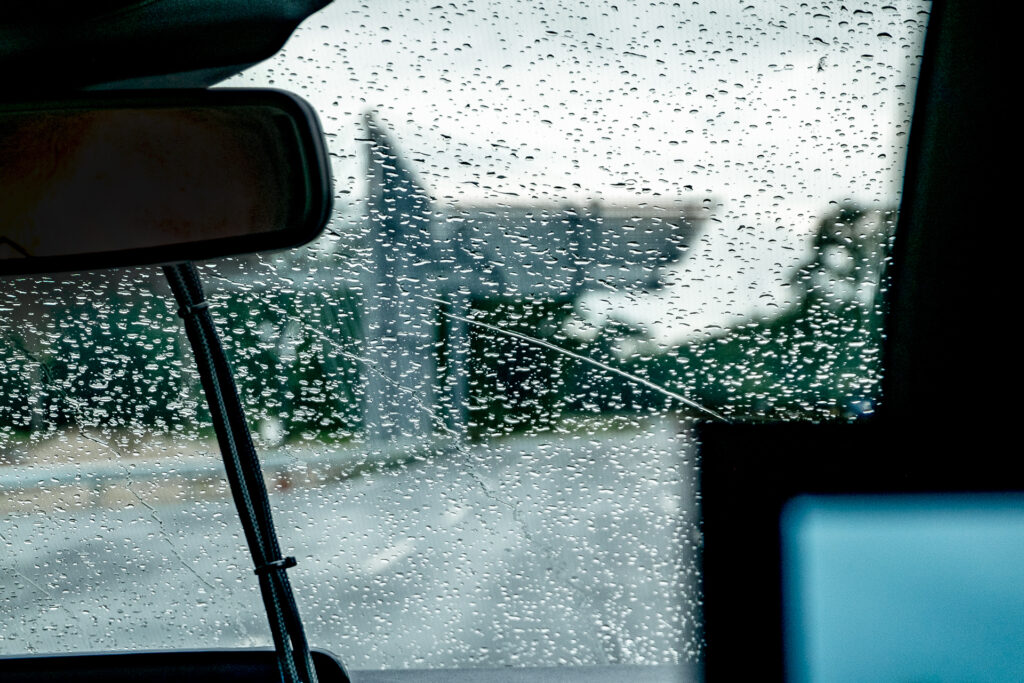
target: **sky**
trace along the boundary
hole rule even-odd
[[[653,294],[594,292],[581,306],[597,322],[611,315],[641,325],[659,342],[674,343],[750,317],[769,316],[793,303],[783,279],[805,256],[815,222],[834,202],[853,201],[875,209],[898,204],[904,154],[929,4],[862,2],[804,4],[736,2],[434,2],[335,2],[305,22],[278,55],[229,81],[226,85],[280,87],[304,96],[319,112],[331,147],[339,205],[357,211],[365,186],[359,117],[371,110],[384,122],[437,204],[514,201],[552,203],[706,201],[708,224],[692,255],[670,274],[670,287]]]

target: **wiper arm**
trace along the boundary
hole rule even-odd
[[[274,525],[263,475],[229,365],[205,301],[198,273],[193,264],[188,262],[163,267],[179,307],[178,315],[184,319],[187,335],[192,347],[211,414],[232,494],[255,566],[283,681],[287,683],[316,683],[316,676],[300,616],[285,569],[296,565],[295,557],[282,557]]]

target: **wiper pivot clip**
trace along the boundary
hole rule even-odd
[[[288,556],[277,560],[271,561],[259,566],[254,569],[254,574],[258,575],[277,570],[286,570],[296,566],[297,562],[296,558],[292,556]]]
[[[180,318],[185,319],[190,316],[194,316],[204,310],[209,308],[209,302],[205,300],[200,300],[200,301],[181,307],[177,310],[177,314]]]

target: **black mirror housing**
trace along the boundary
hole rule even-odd
[[[331,216],[332,192],[328,155],[316,113],[303,99],[279,90],[196,90],[111,91],[74,95],[63,99],[0,105],[0,275],[31,274],[183,262],[291,248],[307,243],[320,234]]]

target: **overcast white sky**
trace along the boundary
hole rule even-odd
[[[279,55],[232,80],[229,85],[271,85],[302,94],[319,110],[334,156],[338,198],[354,202],[363,192],[359,115],[371,109],[387,122],[424,184],[438,201],[529,200],[663,202],[677,198],[716,198],[707,232],[666,290],[639,300],[626,294],[596,293],[588,303],[595,316],[616,315],[644,325],[659,340],[671,343],[742,316],[761,315],[786,305],[787,293],[779,278],[803,256],[808,233],[829,202],[851,199],[875,207],[896,205],[928,3],[846,2],[842,5],[765,2],[454,2],[336,2],[306,22]]]

